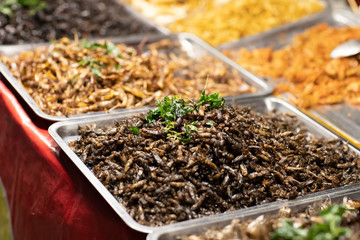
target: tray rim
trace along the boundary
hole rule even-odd
[[[248,98],[263,97],[271,94],[273,87],[260,78],[241,67],[218,51],[218,50],[212,47],[199,38],[192,34],[186,33],[178,33],[180,34],[160,35],[146,35],[112,38],[100,38],[103,39],[108,39],[112,41],[124,43],[139,41],[146,36],[152,41],[153,40],[171,39],[172,40],[187,39],[197,44],[201,48],[207,51],[208,55],[213,56],[218,59],[231,68],[236,70],[248,85],[256,87],[257,91],[253,93],[246,93],[233,96],[227,96],[228,98],[235,97]],[[74,119],[84,119],[92,116],[116,114],[120,112],[135,112],[139,109],[148,109],[150,106],[146,106],[139,108],[121,109],[117,109],[110,112],[102,111],[67,116],[55,116],[47,114],[43,111],[40,108],[18,80],[14,77],[6,66],[0,61],[0,73],[4,78],[14,89],[30,108],[34,112],[37,117],[50,122],[63,121],[68,121]],[[19,47],[24,48],[24,51],[35,48],[49,45],[51,43],[38,43],[34,44],[26,44],[16,45],[0,46],[0,50],[5,49],[13,48],[15,49]],[[247,78],[245,80],[243,76]]]
[[[137,223],[126,211],[125,207],[116,200],[115,198],[85,165],[81,160],[71,149],[60,135],[58,132],[62,127],[84,125],[98,122],[99,121],[111,121],[123,119],[136,113],[118,113],[120,114],[109,116],[100,116],[89,118],[85,120],[78,119],[71,121],[58,122],[51,125],[48,130],[50,135],[60,148],[68,157],[73,164],[79,169],[89,182],[111,207],[129,227],[137,231],[145,233],[149,233],[174,226],[175,228],[198,223],[210,221],[213,218],[220,218],[229,215],[238,214],[249,211],[249,210],[254,211],[257,209],[267,209],[271,206],[281,204],[281,202],[296,201],[303,201],[309,198],[313,198],[339,192],[340,191],[348,191],[355,186],[360,186],[360,183],[350,185],[305,195],[293,200],[282,200],[268,203],[224,213],[208,216],[167,225],[159,227],[151,227]],[[258,101],[263,101],[263,104],[276,103],[285,107],[290,111],[292,111],[298,118],[308,122],[322,130],[332,138],[338,138],[348,145],[350,149],[360,156],[360,151],[350,143],[337,135],[313,119],[291,104],[283,100],[270,95],[269,97],[259,98],[255,99]],[[232,99],[237,101],[237,104],[245,104],[248,102],[254,101],[254,99],[239,99]],[[143,112],[139,110],[137,113]]]

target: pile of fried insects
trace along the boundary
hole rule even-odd
[[[317,204],[313,204],[309,206],[303,211],[293,211],[287,207],[280,210],[277,216],[267,216],[261,215],[255,219],[242,221],[238,219],[233,220],[230,224],[220,229],[210,229],[201,234],[197,235],[180,236],[176,239],[183,240],[233,240],[237,239],[246,240],[327,240],[349,239],[354,240],[360,238],[360,216],[359,214],[360,202],[345,197],[342,204],[331,204],[330,200]]]
[[[18,0],[0,0],[0,44],[20,44],[27,43],[46,42],[63,37],[73,37],[75,33],[82,37],[127,36],[131,35],[149,33],[157,33],[158,31],[131,15],[119,1],[115,0]]]
[[[230,107],[224,105],[225,101],[218,93],[207,95],[204,89],[198,102],[177,97],[166,97],[157,103],[157,107],[146,115],[142,114],[127,118],[122,121],[115,122],[114,126],[101,129],[94,126],[78,127],[79,139],[70,143],[71,148],[104,185],[127,210],[130,215],[141,224],[152,226],[158,226],[257,205],[282,199],[293,199],[299,196],[359,182],[360,159],[340,139],[326,140],[315,137],[309,133],[292,114],[283,114],[272,111],[265,114],[255,112],[248,107]]]
[[[12,57],[0,56],[1,60],[34,100],[41,110],[50,115],[57,116],[65,116],[125,108],[136,108],[148,105],[155,105],[156,101],[162,99],[166,96],[180,95],[186,97],[200,97],[201,90],[208,78],[208,89],[229,96],[252,92],[257,90],[246,83],[235,69],[230,69],[226,64],[216,57],[207,55],[190,58],[186,51],[182,50],[179,41],[166,39],[146,45],[143,52],[140,46],[136,48],[125,44],[115,44],[110,41],[100,41],[93,42],[85,39],[73,41],[67,38],[63,38],[49,46],[37,48],[31,51],[22,52]]]

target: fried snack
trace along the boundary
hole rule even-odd
[[[224,51],[223,53],[232,58],[243,67],[259,75],[284,80],[275,89],[275,93],[280,93],[289,92],[293,95],[290,100],[299,107],[308,108],[325,104],[346,103],[360,104],[360,55],[347,58],[330,59],[330,52],[339,45],[351,39],[360,39],[360,27],[347,27],[339,28],[331,27],[326,24],[321,24],[307,30],[302,34],[296,36],[290,45],[278,50],[274,50],[270,48],[261,48],[250,51],[246,49],[241,49],[237,52]]]
[[[13,57],[1,57],[0,59],[9,69],[16,79],[20,81],[26,90],[44,112],[50,115],[59,116],[65,116],[100,111],[108,111],[120,108],[136,108],[146,105],[154,105],[156,101],[168,95],[178,95],[187,98],[199,98],[208,77],[207,90],[220,92],[224,96],[252,92],[254,88],[245,83],[235,69],[230,70],[224,63],[215,57],[207,56],[189,58],[186,53],[182,52],[177,41],[166,40],[148,45],[148,51],[142,53],[134,48],[123,44],[115,45],[110,42],[102,42],[92,43],[88,41],[74,41],[64,38],[59,42],[52,45],[21,53]]]
[[[217,4],[213,4],[204,11],[179,20],[167,26],[171,31],[178,32],[190,32],[200,37],[214,46],[227,42],[236,40],[240,38],[267,30],[284,23],[294,21],[312,13],[320,11],[324,8],[317,0],[305,0],[301,1],[287,0],[269,0],[265,1],[249,0],[231,0],[226,3],[221,5]]]

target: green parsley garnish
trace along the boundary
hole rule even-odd
[[[132,126],[128,128],[136,135],[139,136],[141,135],[139,129],[136,127]]]
[[[91,71],[93,75],[97,77],[101,77],[101,72],[100,68],[103,64],[100,62],[98,60],[86,57],[86,58],[81,59],[79,63],[78,62],[79,66],[90,66]]]
[[[149,112],[146,117],[147,123],[152,123],[158,120],[163,120],[162,124],[164,125],[164,131],[167,135],[167,139],[168,138],[178,139],[183,142],[189,142],[191,138],[191,134],[199,132],[197,126],[196,128],[197,120],[189,124],[184,123],[185,132],[182,131],[180,132],[175,129],[175,121],[193,111],[198,110],[199,107],[204,104],[210,104],[210,109],[219,108],[225,103],[225,99],[219,97],[218,92],[207,96],[205,91],[206,85],[201,96],[200,100],[196,105],[192,102],[188,102],[181,98],[177,97],[166,97],[161,101],[157,101],[157,107]],[[213,125],[215,123],[213,121],[209,121],[207,124]]]
[[[13,13],[13,9],[15,9],[20,6],[28,7],[29,9],[29,11],[28,11],[30,15],[34,15],[46,7],[46,2],[38,0],[3,0],[0,4],[0,12],[3,14],[9,16],[7,17],[12,17]]]
[[[170,100],[170,98],[166,96],[162,101],[157,101],[157,103],[156,103],[158,107],[150,111],[150,112],[146,117],[146,119],[148,123],[155,122],[157,118],[163,118],[165,121],[166,125],[168,125],[168,123],[172,122],[190,112],[194,111],[194,108],[193,108],[189,106],[189,102],[187,102],[182,99],[177,97],[172,97]]]
[[[326,210],[319,211],[319,216],[323,219],[323,223],[315,223],[311,225],[309,229],[299,228],[295,228],[292,222],[288,219],[284,219],[282,226],[274,231],[270,238],[273,240],[338,240],[341,236],[350,237],[351,233],[350,229],[340,226],[343,215],[347,209],[342,205],[335,204],[330,206]]]
[[[117,57],[122,59],[123,58],[122,56],[118,54],[118,50],[115,44],[114,44],[110,42],[106,42],[103,44],[92,42],[86,39],[83,39],[80,44],[80,48],[88,49],[93,50],[99,48],[105,49],[106,50],[106,54],[111,54]]]
[[[118,58],[123,59],[123,57],[122,56],[118,54],[118,51],[117,46],[110,42],[106,42],[103,44],[92,42],[86,39],[83,39],[79,45],[80,48],[88,49],[92,50],[96,49],[101,48],[106,50],[106,54],[111,54]],[[101,72],[99,67],[103,65],[100,62],[95,59],[83,58],[79,63],[80,66],[90,65],[91,69],[91,71],[95,76],[100,77],[101,77]],[[122,67],[119,63],[114,66],[119,71]]]
[[[98,77],[101,77],[101,72],[99,68],[92,66],[91,65],[91,70],[92,74]]]
[[[225,99],[219,97],[219,93],[218,92],[208,95],[206,95],[206,83],[201,95],[198,103],[196,108],[198,109],[200,106],[209,103],[210,105],[210,109],[220,108],[220,107],[224,105],[225,101]]]
[[[206,125],[210,126],[210,127],[214,126],[214,121],[211,120],[207,122]]]

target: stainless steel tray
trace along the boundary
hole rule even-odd
[[[118,0],[119,4],[120,4],[132,15],[137,19],[141,20],[140,21],[145,23],[153,27],[161,33],[167,35],[171,34],[171,31],[165,27],[153,21],[142,14],[141,12],[134,8],[127,2],[123,0]]]
[[[173,48],[170,53],[175,53],[180,50],[186,52],[189,58],[192,58],[206,55],[213,56],[222,61],[230,68],[236,69],[239,73],[239,74],[245,82],[256,89],[255,93],[240,94],[241,98],[258,97],[268,95],[272,92],[272,87],[246,70],[240,67],[229,59],[224,56],[219,52],[198,38],[193,35],[184,33],[185,34],[179,34],[167,36],[166,35],[148,36],[147,39],[147,43],[155,42],[164,39],[169,39],[172,41],[177,41],[181,44],[179,49]],[[43,112],[33,99],[26,91],[20,82],[15,79],[5,65],[0,62],[0,72],[8,82],[28,105],[37,116],[50,122],[59,121],[64,121],[72,119],[84,119],[93,116],[104,114],[113,114],[117,112],[138,111],[134,109],[118,109],[107,113],[103,111],[101,112],[87,113],[85,114],[71,115],[67,117],[63,116],[55,116],[49,115]],[[42,46],[45,44],[36,44],[34,45],[29,44],[25,45],[17,45],[4,47],[0,46],[0,54],[9,55],[13,55],[20,52],[33,49],[36,47]],[[123,38],[113,38],[112,40],[117,43],[125,43],[129,45],[138,45],[144,37],[143,36],[139,37]],[[143,50],[146,51],[146,43]]]
[[[293,213],[301,212],[305,210],[308,206],[315,204],[316,205],[330,199],[332,203],[342,203],[343,198],[347,197],[353,200],[360,201],[360,196],[359,187],[354,187],[345,191],[341,191],[332,194],[319,196],[298,201],[294,201],[280,202],[269,207],[254,210],[250,210],[246,212],[236,213],[230,214],[226,216],[215,216],[205,221],[200,222],[196,224],[188,224],[180,226],[170,226],[170,227],[155,231],[147,236],[147,240],[177,240],[179,236],[185,236],[195,234],[201,234],[210,229],[221,229],[230,224],[233,219],[239,219],[242,221],[253,220],[262,215],[271,217],[277,217],[279,212],[283,207],[289,207]]]
[[[274,49],[279,49],[289,44],[294,36],[295,35],[304,32],[306,29],[321,23],[327,23],[332,26],[354,26],[360,24],[360,17],[345,9],[340,10],[340,9],[320,18],[309,19],[299,22],[295,25],[290,26],[252,37],[244,39],[231,43],[222,45],[217,48],[220,50],[225,50],[235,51],[243,48],[252,49],[266,47],[271,47]],[[329,127],[334,131],[353,142],[355,144],[360,147],[360,106],[349,104],[338,104],[334,105],[329,105],[321,106],[305,111],[311,116]],[[270,84],[274,82],[269,79]]]
[[[92,118],[85,120],[78,120],[54,123],[49,129],[49,133],[62,150],[82,173],[86,178],[104,198],[113,209],[123,220],[127,225],[136,230],[142,232],[149,233],[159,229],[165,229],[171,226],[181,226],[184,224],[195,224],[209,221],[212,216],[169,225],[161,227],[151,227],[139,224],[126,212],[126,210],[112,195],[93,174],[76,154],[71,149],[68,145],[68,142],[78,139],[78,133],[77,135],[78,126],[84,126],[88,124],[95,124],[100,128],[113,125],[113,121],[119,121],[134,114],[132,113],[124,113],[122,114]],[[266,98],[240,99],[232,98],[227,104],[243,106],[250,106],[256,111],[263,113],[273,110],[284,113],[290,113],[296,115],[301,123],[306,126],[309,132],[318,137],[322,137],[326,139],[338,138],[336,135],[324,127],[290,104],[280,99],[273,97]],[[358,183],[353,185],[345,187],[337,188],[308,195],[297,199],[305,199],[317,196],[321,196],[336,192],[343,190],[350,189]],[[237,211],[220,214],[215,216],[225,216],[249,211],[250,209],[267,208],[279,202],[275,202],[244,209],[237,210]],[[349,148],[357,154],[360,155],[359,151],[350,145]]]
[[[329,2],[332,0],[320,0],[324,7],[323,11],[305,16],[296,21],[286,23],[276,26],[271,29],[242,38],[240,39],[246,39],[253,36],[256,36],[282,29],[291,27],[291,26],[295,25],[299,22],[303,22],[308,20],[320,18],[328,15],[331,14],[332,8],[332,4]],[[172,33],[171,30],[162,25],[158,23],[155,23],[154,20],[146,16],[139,10],[134,7],[129,3],[124,0],[118,0],[123,6],[137,18],[150,23],[158,30],[162,33],[164,34],[168,34]]]

